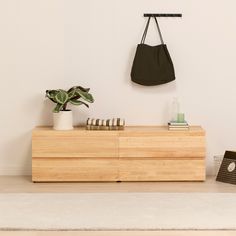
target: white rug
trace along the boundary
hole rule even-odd
[[[36,193],[32,194],[20,194],[0,194],[0,230],[88,230],[169,230],[173,229],[178,230],[193,229],[197,230],[204,229],[236,229],[236,194],[228,193],[78,193],[75,194],[71,193],[40,194]]]

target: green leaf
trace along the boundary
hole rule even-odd
[[[67,94],[68,92],[68,99],[71,99],[76,96],[76,88],[74,87],[72,88],[69,90],[68,90]]]
[[[71,87],[67,92],[68,93],[75,89],[77,87],[75,86]]]
[[[80,105],[84,105],[88,107],[90,106],[84,102],[77,100],[73,99],[75,100],[71,99],[73,100],[70,100],[70,103],[74,105],[78,105],[76,106]]]
[[[61,104],[65,104],[67,101],[69,97],[66,91],[62,90],[58,90],[60,91],[56,94],[55,99],[57,103]]]
[[[50,99],[52,101],[56,103],[57,103],[56,99],[55,98],[56,94],[60,91],[58,90],[46,90],[46,97]]]
[[[57,113],[61,111],[63,107],[63,105],[61,104],[57,104],[55,108],[53,110],[54,113]]]
[[[94,100],[93,96],[89,93],[88,93],[90,89],[88,88],[84,88],[80,86],[73,86],[75,87],[71,87],[68,91],[66,91],[62,89],[54,90],[46,90],[46,97],[50,99],[52,102],[57,103],[56,107],[54,108],[53,112],[59,112],[62,110],[66,109],[66,106],[69,101],[71,104],[79,106],[80,105],[85,105],[86,107],[90,107],[89,106],[86,102],[92,103]]]
[[[74,86],[72,87],[67,91],[68,93],[75,89],[79,89],[85,92],[89,92],[90,88],[85,88],[81,86]]]
[[[92,103],[94,102],[94,98],[93,97],[90,93],[83,91],[78,88],[77,87],[76,94],[81,96],[81,98],[82,98],[86,101]]]
[[[58,91],[59,90],[46,90],[46,95],[47,97],[51,97],[55,96]]]
[[[90,88],[86,88],[79,86],[77,86],[77,88],[85,92],[89,92]]]

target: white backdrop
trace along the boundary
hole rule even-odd
[[[96,101],[90,108],[74,108],[75,118],[75,124],[84,123],[87,117],[107,118],[112,117],[123,117],[129,125],[137,124],[154,125],[166,124],[169,118],[169,109],[173,96],[179,96],[181,108],[190,124],[200,124],[206,129],[207,137],[207,159],[208,173],[211,173],[213,155],[223,154],[226,149],[236,149],[236,133],[235,126],[236,112],[235,107],[236,95],[235,91],[236,85],[235,69],[236,65],[236,16],[235,12],[236,4],[234,0],[221,1],[211,0],[72,0],[0,0],[0,76],[1,80],[0,165],[0,174],[29,174],[31,170],[31,129],[37,125],[52,124],[51,111],[53,104],[44,100],[45,89],[66,88],[75,85],[90,87]],[[140,42],[145,23],[145,19],[141,16],[146,12],[163,13],[174,12],[183,13],[183,18],[163,18],[159,20],[164,39],[167,44],[174,63],[177,77],[176,81],[162,86],[145,87],[130,83],[130,71],[135,51],[136,44]],[[147,43],[154,45],[160,42],[153,21],[147,36]]]

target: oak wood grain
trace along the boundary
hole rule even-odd
[[[56,131],[49,127],[38,127],[34,129],[32,136],[32,181],[139,181],[201,181],[205,180],[205,131],[199,126],[193,126],[187,131],[170,131],[164,126],[132,126],[124,128],[126,130],[110,131],[93,131],[78,127],[73,130],[67,131]]]
[[[54,158],[56,157],[50,158],[42,158],[34,157],[32,163],[32,181],[37,182],[52,182],[57,181],[61,182],[66,181],[72,182],[75,181],[117,181],[119,176],[118,175],[118,158],[114,159],[115,158],[97,158],[93,159],[83,158]]]

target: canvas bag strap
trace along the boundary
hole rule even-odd
[[[149,25],[151,17],[149,17],[144,31],[141,41],[141,44],[144,44],[147,33],[147,32]]]
[[[157,27],[160,38],[161,42],[161,44],[164,44],[164,42],[160,28],[156,17],[154,17]]]
[[[144,31],[141,41],[141,44],[144,44],[146,37],[150,21],[151,17],[149,17]],[[158,33],[160,37],[161,44],[164,44],[164,42],[161,32],[158,22],[155,16],[154,18],[157,26],[158,32]]]

